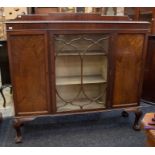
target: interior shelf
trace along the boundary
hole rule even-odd
[[[107,54],[104,50],[104,53],[103,50],[89,50],[84,53],[83,52],[82,54],[83,50],[75,50],[77,51],[69,50],[64,50],[66,51],[57,52],[57,55],[60,56],[72,56],[87,55],[103,55],[107,56]]]
[[[81,54],[75,53],[59,53],[58,56],[79,56]],[[104,53],[98,52],[91,53],[92,52],[83,54],[84,55],[102,55],[106,56],[108,54]]]
[[[70,85],[81,84],[81,77],[79,76],[76,76],[72,77],[57,77],[56,81],[56,85]],[[98,75],[94,76],[84,76],[83,79],[83,83],[86,84],[91,84],[96,83],[94,84],[101,83],[106,83],[106,79],[105,81],[104,78],[102,76]]]

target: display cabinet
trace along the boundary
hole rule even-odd
[[[155,86],[154,88],[155,82],[155,74],[154,76],[155,68],[155,36],[154,34],[150,35],[149,35],[148,39],[147,54],[147,55],[145,67],[144,74],[144,80],[142,90],[142,97],[141,97],[143,102],[148,103],[155,105]]]
[[[146,62],[144,72],[144,80],[142,90],[142,95],[141,97],[143,102],[153,104],[154,106],[155,102],[155,88],[154,86],[155,82],[155,78],[154,74],[155,68],[154,61],[155,63],[155,8],[153,7],[142,7],[144,8],[139,7],[135,8],[132,8],[128,7],[130,8],[125,8],[125,11],[127,15],[134,20],[148,21],[151,22],[151,25],[150,25],[148,38]]]
[[[154,75],[155,67],[154,63],[155,59],[155,45],[154,47],[155,41],[155,8],[147,8],[145,9],[144,9],[141,16],[140,16],[142,20],[149,21],[151,22],[150,32],[148,37],[147,54],[146,63],[144,73],[144,79],[142,91],[142,101],[155,105],[155,86],[154,88],[155,80]]]
[[[154,21],[155,15],[155,8],[153,7],[126,7],[125,10],[125,15],[128,15],[132,20],[139,21],[149,21],[151,23],[150,26],[150,31],[151,33],[155,33],[155,19]]]
[[[127,17],[111,17],[89,14],[52,14],[48,15],[35,15],[21,16],[17,20],[8,21],[6,25],[8,41],[9,56],[11,72],[11,76],[13,87],[13,93],[15,109],[14,127],[16,130],[16,142],[21,142],[22,138],[20,128],[22,124],[26,121],[32,120],[38,117],[50,115],[59,116],[72,114],[76,114],[102,112],[107,110],[122,109],[122,115],[126,117],[127,111],[135,111],[135,121],[133,126],[137,131],[139,128],[138,121],[142,114],[139,103],[141,92],[143,73],[146,51],[147,34],[149,27],[149,22],[137,22],[129,21]]]

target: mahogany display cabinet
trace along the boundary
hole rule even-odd
[[[140,109],[140,99],[146,51],[147,35],[149,27],[149,22],[141,22],[129,21],[127,17],[111,17],[88,14],[50,14],[48,15],[29,15],[21,16],[15,20],[9,21],[6,24],[8,43],[9,57],[13,90],[13,94],[15,110],[14,127],[16,130],[16,142],[21,142],[22,139],[20,127],[26,121],[32,120],[38,117],[51,115],[55,116],[86,113],[101,112],[112,109],[123,109],[122,115],[126,117],[127,113],[123,110],[135,111],[135,120],[133,128],[138,130],[139,126],[138,122],[142,113]]]
[[[148,104],[155,105],[155,73],[154,75],[155,69],[155,7],[126,7],[125,10],[125,14],[127,14],[132,20],[143,21],[148,21],[151,23],[150,25],[148,38],[147,51],[146,62],[144,72],[144,77],[142,91],[141,101],[142,101]]]

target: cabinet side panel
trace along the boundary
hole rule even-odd
[[[11,58],[13,87],[14,93],[15,107],[16,115],[24,115],[41,114],[48,113],[48,90],[47,69],[47,63],[46,65],[47,56],[45,40],[45,35],[43,34],[29,34],[15,35],[15,34],[10,36],[9,41],[10,39],[10,52]]]
[[[138,104],[140,88],[140,80],[143,62],[143,53],[144,35],[142,34],[119,34],[116,42],[117,48],[115,55],[115,75],[114,84],[113,103],[113,107],[136,105]]]

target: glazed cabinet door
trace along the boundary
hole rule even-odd
[[[145,51],[144,47],[145,35],[141,34],[119,34],[117,35],[116,44],[116,50],[114,55],[115,67],[114,79],[113,96],[113,101],[112,106],[115,107],[119,107],[134,106],[138,105],[138,103],[140,95],[142,80],[144,61]]]
[[[10,64],[12,76],[13,92],[14,99],[15,105],[15,111],[16,115],[29,115],[46,114],[50,112],[49,98],[48,65],[47,41],[47,36],[46,32],[42,31],[38,31],[32,32],[31,31],[25,32],[24,31],[19,33],[17,32],[12,32],[8,33],[9,51]]]
[[[53,35],[54,40],[55,52],[55,70],[56,76],[55,74],[56,96],[56,112],[79,111],[98,110],[102,110],[106,108],[107,84],[108,60],[109,48],[110,36],[109,34],[99,33],[101,34],[90,33],[86,34],[82,33],[80,34],[61,34]]]

